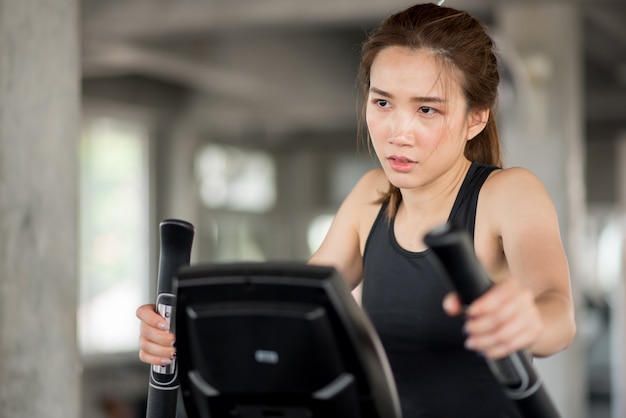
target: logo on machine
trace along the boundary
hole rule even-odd
[[[268,350],[256,350],[254,353],[255,360],[260,363],[273,364],[277,364],[279,361],[279,356],[276,351]]]

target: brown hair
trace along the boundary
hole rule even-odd
[[[490,109],[490,114],[486,127],[474,138],[467,142],[464,154],[469,160],[501,167],[501,158],[498,132],[495,117],[495,111],[499,79],[498,65],[494,50],[494,42],[487,32],[485,26],[466,12],[431,4],[419,4],[390,16],[371,32],[368,38],[362,45],[362,54],[357,81],[360,88],[361,102],[361,127],[365,118],[366,99],[369,93],[371,66],[380,51],[391,46],[399,46],[414,49],[426,48],[433,52],[434,56],[447,66],[456,69],[461,78],[461,90],[467,102],[467,110],[480,109]],[[390,201],[389,213],[394,214],[401,200],[400,190],[391,184],[389,191],[381,198],[381,202]],[[366,139],[369,145],[369,135]]]

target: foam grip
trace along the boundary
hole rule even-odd
[[[146,418],[175,418],[176,416],[178,394],[178,390],[167,391],[151,386],[150,385],[148,394],[146,414]]]

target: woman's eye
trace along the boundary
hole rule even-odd
[[[386,108],[390,107],[390,105],[389,101],[382,99],[375,99],[374,102],[377,106],[382,108]]]
[[[426,106],[422,106],[418,108],[418,112],[422,114],[429,115],[436,113],[436,111],[434,108]]]

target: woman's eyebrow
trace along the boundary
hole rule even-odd
[[[392,98],[393,96],[392,94],[382,90],[375,87],[371,87],[370,89],[370,93],[374,93],[381,96],[389,98]]]
[[[444,103],[445,101],[444,99],[439,97],[433,96],[417,96],[409,98],[411,102],[427,103]],[[375,87],[371,87],[370,92],[381,96],[387,98],[393,98],[393,95],[390,93]]]

